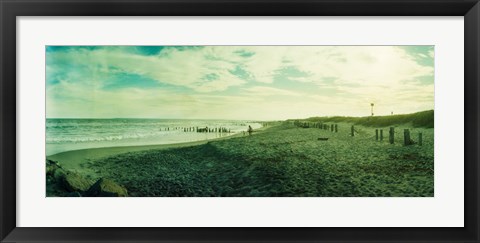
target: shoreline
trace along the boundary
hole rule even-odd
[[[229,139],[237,137],[249,136],[247,135],[243,135],[243,132],[239,132],[228,136],[197,141],[185,142],[180,143],[162,144],[143,145],[121,146],[103,147],[82,149],[66,151],[46,156],[46,159],[58,162],[60,164],[66,169],[88,174],[94,174],[84,165],[88,162],[108,157],[131,152],[139,152],[153,150],[159,150],[181,148],[202,145],[206,144],[209,142]],[[255,130],[256,133],[262,132],[277,125],[273,125],[271,126],[265,126]]]

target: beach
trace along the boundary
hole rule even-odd
[[[252,126],[255,130],[263,126],[258,121],[234,120],[190,119],[121,119],[117,118],[113,119],[73,119],[46,119],[46,152],[47,156],[69,151],[93,148],[144,146],[152,145],[173,144],[201,141],[230,136],[247,130],[248,126]]]
[[[47,197],[86,197],[109,196],[136,197],[434,197],[434,125],[435,89],[434,46],[424,45],[396,46],[134,46],[46,46],[46,98],[45,141]]]
[[[162,145],[115,147],[88,149],[65,152],[46,157],[68,170],[77,173],[93,183],[100,178],[107,178],[124,187],[132,197],[312,197],[432,197],[434,193],[433,173],[434,155],[433,147],[434,137],[433,128],[418,128],[406,124],[395,126],[395,144],[390,144],[387,136],[381,142],[375,139],[375,129],[381,129],[386,135],[390,127],[377,127],[355,126],[355,136],[351,136],[351,123],[337,123],[338,132],[312,127],[304,128],[289,122],[279,122],[274,125],[255,130],[251,135],[240,133],[227,137],[202,141]],[[405,128],[409,129],[412,135],[412,140],[416,140],[417,133],[422,133],[422,145],[415,144],[408,146],[404,146],[402,134]],[[59,196],[51,192],[49,196]]]

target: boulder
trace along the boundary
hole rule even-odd
[[[67,191],[72,192],[78,192],[83,193],[87,191],[90,187],[91,186],[91,182],[90,181],[75,173],[71,172],[66,172],[68,173],[65,173],[61,181],[62,181],[63,186]]]
[[[46,174],[49,176],[54,176],[55,171],[60,168],[61,168],[59,164],[55,161],[50,160],[46,160]]]
[[[93,184],[87,192],[86,195],[92,197],[126,197],[128,196],[126,188],[117,184],[113,181],[108,179],[102,178],[101,178],[94,184]]]

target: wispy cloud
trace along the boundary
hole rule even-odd
[[[256,86],[252,87],[243,89],[248,92],[250,94],[257,96],[299,96],[302,94],[295,92],[294,92],[287,90],[276,88],[261,86]]]
[[[434,71],[433,63],[434,51],[432,46],[411,46],[407,47],[385,46],[224,46],[176,47],[109,46],[105,47],[47,47],[47,117],[115,117],[222,118],[256,118],[262,114],[263,119],[283,119],[289,116],[302,117],[310,115],[369,115],[369,102],[377,102],[377,114],[412,112],[421,109],[433,109],[433,79]]]

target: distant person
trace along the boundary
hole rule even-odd
[[[251,135],[253,131],[252,127],[249,125],[248,130],[249,135]]]

